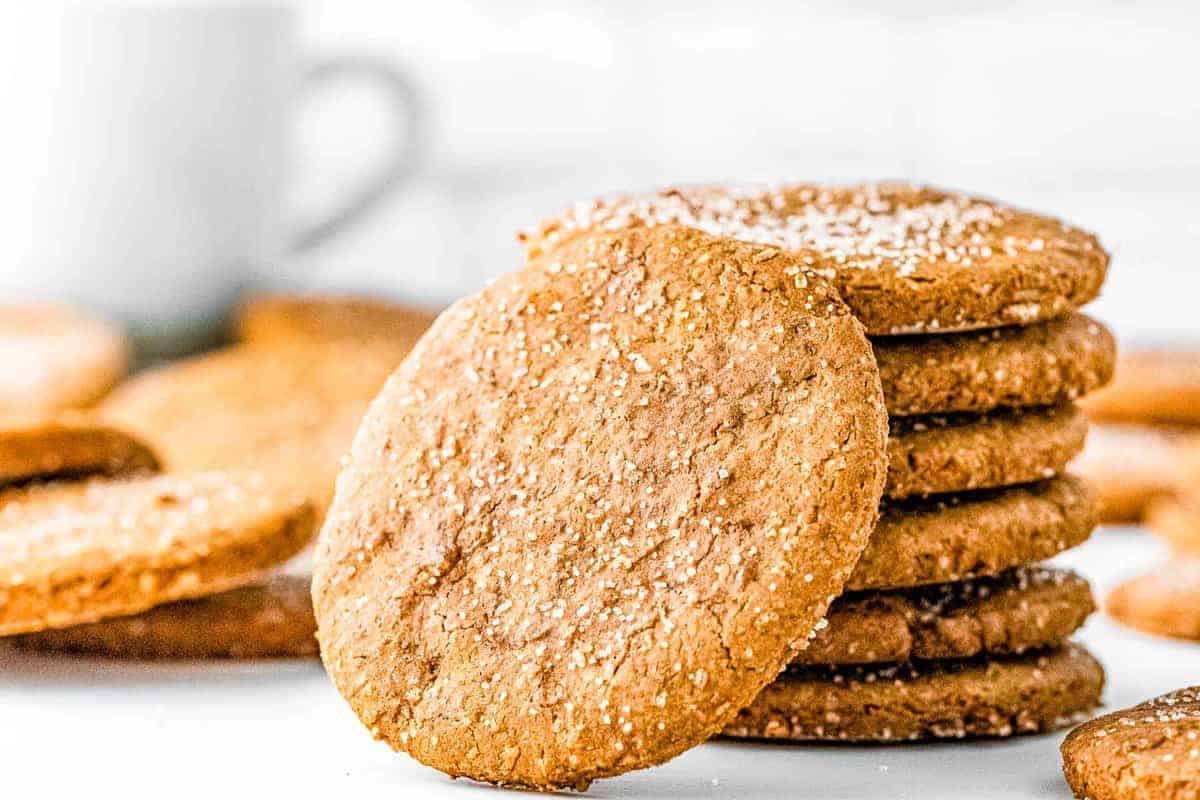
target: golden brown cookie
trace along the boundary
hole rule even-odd
[[[1095,608],[1089,583],[1073,572],[1036,566],[1018,568],[994,577],[906,590],[854,593],[842,596],[831,607],[825,627],[818,631],[807,648],[792,660],[793,665],[858,664],[1019,654],[1028,650],[1059,646],[1081,626]]]
[[[322,656],[335,684],[376,737],[451,775],[537,788],[584,787],[593,779],[660,763],[712,736],[786,665],[793,642],[815,628],[851,570],[871,531],[886,473],[886,417],[869,343],[832,286],[779,251],[669,226],[579,238],[458,303],[440,317],[373,404],[358,434],[317,551],[314,594]]]
[[[1145,522],[1155,535],[1167,542],[1174,550],[1182,554],[1200,557],[1200,497],[1195,496],[1194,487],[1186,487],[1173,496],[1158,499],[1150,503],[1145,512]]]
[[[1114,338],[1104,326],[1083,314],[1070,314],[1062,318],[1035,325],[940,336],[893,337],[873,340],[889,415],[898,416],[959,412],[982,412],[1002,407],[1050,406],[1070,402],[1106,384],[1111,376],[1117,352]]]
[[[890,501],[883,504],[881,517],[868,546],[846,586],[846,590],[889,589],[958,581],[968,578],[997,574],[1011,568],[1044,560],[1085,541],[1097,523],[1096,498],[1078,478],[1068,475],[1035,484],[947,496],[926,500]]]
[[[1107,597],[1106,610],[1111,616],[1132,628],[1156,635],[1200,641],[1200,558],[1177,557],[1152,571],[1128,580],[1114,588]]]
[[[1095,298],[1105,278],[1109,257],[1094,236],[1053,218],[1007,207],[981,198],[914,185],[880,184],[834,187],[800,184],[775,187],[688,187],[584,203],[522,235],[529,256],[535,257],[587,230],[681,224],[716,235],[783,248],[831,279],[848,305],[872,335],[946,332],[1026,324],[1063,315]]]
[[[259,575],[298,552],[312,536],[315,514],[303,498],[270,489],[259,476],[208,473],[189,476],[159,476],[43,484],[0,492],[0,636],[75,625],[141,612],[162,603],[207,595],[253,582]]]
[[[884,495],[895,499],[916,496],[1007,486],[1045,479],[1061,473],[1068,462],[1081,451],[1087,435],[1087,420],[1075,406],[1069,404],[1055,407],[1005,410],[982,414],[960,414],[894,418],[890,420],[888,480]]]
[[[1200,796],[1200,687],[1191,687],[1166,694],[1133,707],[1102,716],[1085,723],[1068,734],[1061,746],[1064,775],[1076,797],[1094,800],[1197,800]]]
[[[266,295],[249,298],[239,309],[235,321],[235,334],[238,339],[250,343],[275,344],[318,344],[332,342],[384,342],[407,353],[438,315],[430,310],[396,304],[382,299],[348,295]]]
[[[0,485],[41,478],[103,474],[112,476],[131,473],[157,471],[158,459],[147,445],[134,436],[114,428],[93,417],[69,412],[61,412],[53,416],[42,417],[0,418]]]
[[[1141,521],[1154,501],[1174,496],[1180,488],[1189,433],[1177,428],[1105,424],[1092,424],[1089,429],[1087,444],[1078,458],[1071,464],[1070,469],[1089,483],[1099,498],[1102,523],[1131,523]]]
[[[1200,352],[1193,350],[1136,350],[1123,352],[1118,360],[1112,383],[1105,389],[1088,398],[1085,404],[1088,414],[1094,419],[1111,422],[1191,425],[1200,424]]]
[[[14,637],[12,642],[28,649],[141,659],[316,657],[317,651],[309,578],[282,574],[260,583],[192,600],[183,600],[161,605],[135,616],[119,617],[88,624]]]
[[[1069,644],[1059,649],[1006,658],[904,663],[900,665],[790,668],[762,692],[723,732],[728,737],[806,741],[892,742],[977,737],[1006,737],[1054,730],[1079,722],[1099,704],[1105,676],[1099,663],[1083,648]]]
[[[331,500],[340,459],[347,453],[361,415],[403,355],[395,348],[363,345],[308,345],[304,346],[238,346],[148,371],[120,386],[98,409],[104,418],[145,438],[160,454],[168,471],[247,470],[259,471],[275,485],[304,491],[321,513]]]
[[[112,325],[59,305],[0,305],[0,415],[18,415],[43,414],[63,409],[87,406],[99,399],[126,372],[128,361],[128,343],[123,333]]]

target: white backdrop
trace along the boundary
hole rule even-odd
[[[312,256],[317,285],[379,288],[403,296],[445,300],[516,264],[513,230],[579,196],[671,182],[909,177],[976,191],[1064,216],[1099,233],[1116,257],[1106,293],[1094,309],[1128,338],[1200,335],[1193,297],[1200,285],[1193,259],[1200,234],[1200,94],[1193,86],[1200,69],[1200,7],[1192,3],[1040,2],[977,3],[946,0],[722,3],[559,0],[441,0],[435,3],[345,3],[328,1],[305,5],[304,30],[309,45],[321,52],[366,48],[401,64],[422,90],[428,113],[430,148],[417,181],[375,217]],[[376,144],[367,97],[329,97],[339,113],[307,113],[300,147],[321,157],[300,186],[299,213],[318,213],[314,199],[365,167]],[[302,269],[282,270],[278,280],[295,282]]]

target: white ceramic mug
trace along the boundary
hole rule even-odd
[[[5,300],[53,298],[80,304],[128,323],[144,355],[167,355],[194,349],[210,340],[231,302],[247,286],[279,273],[288,255],[326,240],[398,187],[411,175],[419,158],[421,122],[416,94],[402,74],[383,63],[359,56],[305,65],[296,54],[294,15],[285,5],[100,6],[24,4],[0,10],[0,106],[6,119],[0,143],[0,216],[8,232],[0,237],[0,292]],[[290,162],[289,134],[299,90],[355,80],[376,85],[396,123],[386,162],[361,185],[333,202],[326,219],[289,231],[283,220]]]

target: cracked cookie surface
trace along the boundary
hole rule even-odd
[[[373,404],[360,429],[317,548],[314,594],[322,658],[337,687],[374,736],[451,775],[531,788],[585,787],[591,780],[660,763],[712,736],[785,667],[795,641],[816,627],[868,541],[885,478],[886,416],[868,341],[831,286],[776,249],[710,237],[691,228],[661,227],[580,237],[449,308],[424,337]]]
[[[783,248],[814,270],[830,278],[849,307],[873,335],[947,332],[1027,324],[1064,315],[1096,297],[1106,276],[1109,257],[1093,235],[1053,218],[1004,206],[993,201],[929,187],[895,183],[846,186],[786,185],[771,187],[686,187],[584,202],[522,234],[529,256],[541,255],[584,231],[681,224],[716,235]]]

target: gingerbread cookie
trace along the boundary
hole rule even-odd
[[[1087,434],[1087,420],[1077,408],[1070,404],[1056,407],[997,411],[982,415],[959,414],[893,418],[890,422],[888,480],[884,495],[896,499],[908,497],[1007,486],[1040,480],[1060,474],[1068,462],[1082,450]]]
[[[1108,387],[1089,398],[1085,404],[1088,414],[1096,420],[1125,423],[1148,423],[1190,425],[1200,424],[1200,352],[1193,350],[1142,350],[1123,352],[1119,358],[1112,383]]]
[[[1200,559],[1177,557],[1150,572],[1128,580],[1111,591],[1106,602],[1106,609],[1111,616],[1132,628],[1156,635],[1200,641]]]
[[[160,605],[142,614],[11,638],[14,643],[29,649],[143,659],[315,657],[317,653],[309,578],[282,574],[260,583],[196,599]]]
[[[63,411],[53,417],[7,418],[0,419],[0,485],[42,478],[103,474],[112,476],[131,473],[156,471],[159,465],[156,455],[139,439],[91,417]]]
[[[278,487],[303,490],[321,513],[331,500],[340,460],[347,452],[362,413],[403,356],[394,348],[363,345],[309,345],[292,347],[240,346],[164,366],[141,374],[117,389],[98,410],[106,419],[147,439],[163,458],[165,469],[182,472],[233,469],[259,471]]]
[[[1002,407],[1050,406],[1070,402],[1108,383],[1117,356],[1114,336],[1101,324],[1082,314],[1070,314],[1060,319],[1030,326],[939,336],[896,337],[873,340],[889,415],[900,416],[958,412],[983,412]]]
[[[1097,523],[1096,499],[1081,480],[1069,475],[1034,484],[929,499],[884,502],[881,517],[869,544],[846,587],[847,591],[891,589],[958,581],[973,577],[994,575],[1014,567],[1044,560],[1085,541]]]
[[[246,584],[299,551],[310,540],[315,523],[312,509],[302,498],[272,490],[258,476],[209,473],[189,476],[161,476],[44,484],[0,492],[0,636],[70,626],[141,612],[167,602],[207,595]]]
[[[1144,515],[1146,524],[1154,534],[1168,543],[1173,549],[1182,554],[1200,557],[1200,500],[1185,491],[1174,496],[1157,499],[1149,504]]]
[[[1099,663],[1083,648],[1069,644],[1059,649],[1008,658],[903,663],[899,665],[789,668],[726,727],[723,735],[736,738],[781,739],[800,741],[894,742],[975,737],[1006,737],[1054,730],[1080,721],[1099,704],[1105,676]]]
[[[856,664],[973,657],[979,655],[1012,655],[1034,649],[1059,646],[1082,625],[1095,606],[1089,584],[1073,572],[1036,566],[1016,568],[998,576],[906,590],[847,594],[837,600],[830,609],[826,625],[792,661],[793,665]]]
[[[1181,486],[1181,472],[1185,470],[1188,433],[1178,429],[1143,426],[1092,424],[1089,429],[1087,444],[1081,454],[1071,465],[1071,470],[1087,481],[1099,497],[1101,521],[1107,523],[1133,523],[1142,520],[1148,510],[1156,501],[1174,496]]]
[[[872,335],[947,332],[1027,324],[1059,316],[1095,299],[1106,276],[1109,257],[1094,236],[1052,218],[1003,206],[990,200],[914,185],[884,184],[832,187],[801,184],[775,187],[689,187],[584,203],[522,235],[529,256],[537,257],[586,230],[681,224],[715,235],[784,248],[805,265],[830,278],[848,305]]]
[[[1191,687],[1166,694],[1128,709],[1098,717],[1080,726],[1068,735],[1061,746],[1065,779],[1077,797],[1093,800],[1195,800],[1200,797],[1200,687]]]
[[[395,304],[381,299],[346,295],[269,295],[251,298],[239,308],[235,322],[235,334],[238,339],[250,343],[273,344],[302,344],[338,342],[385,342],[406,353],[437,317],[435,313],[429,310]]]
[[[115,326],[80,314],[69,308],[51,305],[0,305],[0,415],[37,415],[68,408],[87,406],[99,399],[127,371],[129,346],[124,334]]]
[[[847,578],[871,531],[886,473],[886,417],[869,343],[831,285],[776,249],[710,237],[696,230],[664,226],[578,238],[445,311],[391,380],[365,417],[317,548],[314,595],[323,660],[332,678],[366,726],[384,742],[452,775],[529,788],[584,787],[590,780],[660,763],[714,735],[786,665],[793,642],[815,628]]]

